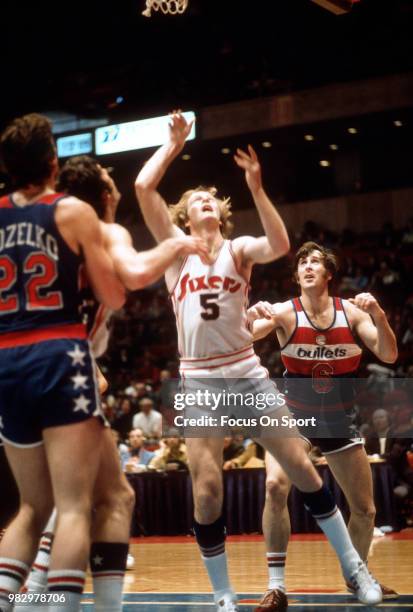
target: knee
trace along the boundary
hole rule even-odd
[[[46,502],[43,505],[35,507],[28,503],[22,502],[19,511],[20,517],[26,524],[29,530],[40,537],[49,519],[53,509],[53,504],[51,500],[50,503]]]
[[[94,501],[94,508],[95,512],[107,514],[119,513],[127,517],[131,517],[135,503],[135,495],[134,491],[128,482],[122,479],[118,486],[105,489]]]
[[[357,517],[357,519],[365,522],[369,524],[374,522],[376,513],[376,509],[373,501],[366,501],[358,504],[352,504],[350,507],[350,512],[352,517]]]
[[[194,501],[197,515],[198,515],[202,522],[210,522],[216,519],[222,511],[222,488],[219,480],[212,478],[204,479],[194,487]]]
[[[130,516],[132,515],[136,500],[135,492],[129,483],[125,480],[123,484],[121,492],[119,494],[119,499],[121,504],[125,510],[126,513]]]
[[[274,478],[268,477],[266,481],[266,503],[270,504],[271,507],[281,510],[286,506],[288,497],[289,489],[289,485],[287,479],[283,478]]]

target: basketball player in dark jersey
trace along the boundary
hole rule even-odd
[[[176,256],[192,253],[207,254],[202,241],[188,236],[168,240],[150,250],[138,253],[133,249],[130,234],[126,229],[115,223],[116,210],[121,197],[115,183],[107,171],[95,160],[88,156],[78,156],[67,160],[59,175],[58,187],[62,192],[69,193],[91,204],[100,219],[106,248],[112,259],[119,277],[128,288],[135,290],[157,281]],[[131,518],[134,505],[134,494],[121,468],[118,452],[110,429],[106,428],[102,445],[101,460],[94,492],[94,514],[90,563],[92,570],[96,609],[100,612],[116,612],[122,610],[122,587],[127,557]],[[96,300],[87,284],[84,291],[87,331],[94,357],[100,357],[106,350],[109,337],[108,325],[112,311]],[[55,522],[53,516],[42,535],[39,550],[26,586],[29,592],[41,592],[45,587]],[[107,384],[99,370],[98,375],[103,386]]]
[[[393,363],[397,358],[397,345],[395,336],[378,301],[370,293],[363,293],[348,301],[329,296],[328,286],[337,269],[336,259],[332,252],[313,242],[307,242],[297,251],[294,261],[294,277],[300,287],[301,297],[275,304],[259,303],[249,310],[255,341],[275,330],[281,347],[281,357],[286,370],[287,402],[292,412],[299,416],[317,413],[319,408],[330,415],[330,437],[311,438],[311,432],[302,432],[325,453],[328,464],[345,495],[350,507],[349,531],[354,545],[363,560],[367,560],[373,533],[375,512],[370,465],[361,439],[352,434],[352,422],[347,410],[352,406],[353,392],[350,378],[355,377],[361,356],[361,349],[355,339],[355,334],[382,362]],[[286,553],[290,530],[287,499],[291,484],[280,465],[267,453],[266,457],[267,477],[267,492],[263,518],[263,527],[266,543],[269,574],[269,588],[257,610],[272,612],[285,610],[287,606],[284,579]],[[398,593],[382,585],[383,599],[395,599]],[[353,591],[352,585],[348,584],[348,590]]]
[[[34,557],[40,534],[55,504],[57,508],[58,520],[48,580],[51,599],[49,610],[57,610],[59,605],[71,612],[79,609],[90,545],[90,524],[92,496],[98,468],[103,429],[95,375],[95,367],[80,314],[81,298],[78,281],[81,266],[85,265],[90,282],[97,297],[110,309],[119,309],[125,300],[124,289],[116,275],[113,264],[105,249],[103,236],[97,215],[89,205],[77,199],[54,192],[58,166],[50,122],[43,116],[32,114],[14,120],[2,134],[0,142],[3,163],[14,185],[13,193],[0,199],[0,432],[20,494],[20,510],[8,528],[0,544],[0,608],[7,612],[13,605],[13,594],[18,592]]]

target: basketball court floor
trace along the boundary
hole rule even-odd
[[[380,581],[398,591],[401,597],[396,601],[384,602],[378,607],[365,607],[346,592],[341,577],[339,565],[329,545],[323,535],[314,534],[293,536],[289,544],[286,575],[290,609],[295,612],[350,612],[358,610],[380,610],[384,612],[413,612],[413,529],[401,533],[374,539],[369,562],[370,569]],[[198,550],[193,538],[188,536],[171,538],[139,538],[132,541],[131,552],[135,557],[135,568],[126,573],[123,612],[215,612],[207,576],[199,556]],[[238,592],[241,612],[252,612],[267,584],[267,572],[265,562],[265,550],[262,536],[229,536],[227,543],[230,573],[234,587]],[[90,593],[92,584],[88,581],[82,609],[86,612],[93,611],[93,597]]]

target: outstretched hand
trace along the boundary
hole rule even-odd
[[[270,303],[265,301],[259,301],[253,306],[248,309],[247,314],[248,319],[249,323],[253,323],[255,320],[264,318],[270,320],[275,316],[274,306]]]
[[[253,193],[257,191],[262,187],[261,168],[256,152],[251,145],[248,145],[248,153],[238,148],[236,153],[234,156],[234,160],[239,167],[245,170],[245,176],[247,184],[251,192]]]
[[[199,237],[189,236],[183,236],[179,239],[180,247],[179,252],[180,256],[186,256],[191,254],[195,254],[199,255],[203,263],[210,264],[210,255],[208,247],[205,241]]]
[[[361,310],[373,316],[380,314],[383,312],[376,298],[369,293],[365,292],[366,293],[361,293],[355,296],[355,298],[350,298],[349,301],[351,303]]]
[[[169,133],[170,141],[180,149],[184,147],[185,142],[191,131],[194,121],[194,119],[188,123],[180,110],[175,110],[170,114],[169,129]]]

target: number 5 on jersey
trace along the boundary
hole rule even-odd
[[[211,294],[207,293],[200,295],[200,303],[203,310],[201,313],[201,317],[205,320],[214,320],[218,318],[220,313],[218,304],[215,302],[219,299],[219,294],[215,293]]]

